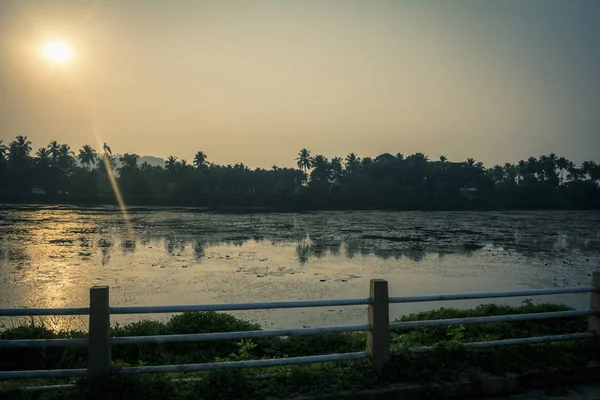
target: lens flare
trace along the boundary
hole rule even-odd
[[[108,154],[105,152],[102,157],[105,167],[106,174],[108,178],[116,198],[128,231],[130,239],[134,239],[134,235],[133,230],[129,216],[127,212],[127,208],[123,199],[122,194],[118,186],[118,184],[114,175]],[[100,143],[99,137],[97,137],[97,138]]]

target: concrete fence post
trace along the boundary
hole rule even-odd
[[[590,309],[596,311],[596,313],[589,316],[588,321],[588,330],[595,332],[598,338],[600,338],[600,315],[597,313],[600,313],[600,292],[592,292],[590,295]],[[592,272],[592,285],[600,289],[600,271]]]
[[[377,373],[381,372],[390,359],[390,340],[389,317],[389,304],[388,281],[380,279],[372,279],[370,282],[370,295],[369,293],[370,303],[368,309],[368,321],[370,326],[370,330],[367,334],[367,350],[370,355],[373,371]]]
[[[89,339],[88,366],[88,375],[90,387],[92,393],[100,394],[104,391],[110,371],[111,363],[110,332],[109,286],[95,286],[90,289]]]

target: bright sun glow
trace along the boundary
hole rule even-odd
[[[67,43],[59,41],[53,41],[46,44],[43,49],[43,54],[45,58],[52,62],[56,64],[64,64],[72,60],[74,56],[73,50],[71,48]]]

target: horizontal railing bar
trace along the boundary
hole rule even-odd
[[[489,341],[485,342],[476,342],[466,343],[465,346],[469,348],[477,348],[494,347],[511,345],[522,344],[531,344],[553,342],[560,341],[579,340],[596,338],[596,334],[593,332],[587,332],[585,333],[568,334],[558,335],[553,335],[537,337],[510,339]]]
[[[24,387],[20,389],[21,391],[32,392],[42,391],[55,390],[59,390],[72,389],[76,387],[76,385],[74,384],[65,384],[61,385],[52,385],[42,386]]]
[[[126,367],[115,370],[115,374],[127,375],[138,374],[163,373],[192,372],[199,371],[229,369],[268,367],[287,365],[305,364],[325,362],[359,360],[368,358],[368,352],[323,355],[287,358],[283,359],[272,359],[210,363],[154,366],[132,367]]]
[[[473,317],[446,319],[416,321],[396,322],[390,323],[390,329],[407,329],[423,327],[430,327],[456,325],[489,323],[498,322],[505,322],[531,320],[574,317],[591,315],[596,312],[593,310],[576,310],[574,311],[567,311],[551,312],[524,314],[503,315],[497,316]]]
[[[287,373],[283,374],[270,374],[250,375],[246,375],[247,378],[256,379],[268,379],[285,376],[290,375]],[[170,380],[171,383],[192,382],[200,382],[204,380],[206,378],[197,377],[195,378],[174,378]]]
[[[467,348],[481,348],[528,344],[535,344],[560,341],[578,340],[596,338],[596,334],[593,332],[588,332],[584,333],[581,333],[533,337],[510,339],[498,340],[479,342],[472,342],[461,344]],[[425,352],[431,349],[431,346],[423,346],[425,347],[410,348],[409,351],[417,353]],[[392,350],[393,354],[401,353],[403,350]]]
[[[86,377],[88,372],[87,369],[66,369],[62,370],[36,370],[14,371],[0,371],[0,380],[16,379],[27,378],[53,378],[76,377]]]
[[[223,304],[187,305],[157,306],[140,306],[110,307],[110,314],[135,314],[158,313],[172,313],[202,311],[224,311],[247,310],[272,309],[295,308],[320,307],[331,306],[342,306],[365,305],[369,304],[369,298],[361,298],[357,299],[321,300],[294,301],[274,302],[239,303]]]
[[[218,333],[183,334],[167,335],[145,336],[121,337],[111,338],[110,343],[114,345],[125,344],[158,343],[181,342],[189,342],[219,340],[240,339],[258,338],[293,335],[309,335],[329,333],[370,331],[370,325],[356,325],[354,326],[339,326],[327,327],[305,328],[256,331],[222,332]]]
[[[393,297],[389,297],[390,304],[401,303],[407,303],[454,300],[484,299],[489,298],[500,298],[543,295],[564,294],[598,292],[597,286],[576,286],[574,287],[555,288],[545,289],[535,289],[511,291],[495,292],[466,293],[450,294],[439,294]]]
[[[369,356],[367,352],[353,353],[289,358],[285,359],[263,360],[198,364],[170,365],[146,367],[133,367],[116,370],[117,374],[134,374],[155,373],[186,372],[219,369],[241,368],[275,366],[281,365],[315,363],[319,362],[353,360],[365,359]],[[592,332],[581,333],[500,340],[481,342],[472,342],[462,344],[468,348],[479,348],[514,345],[543,343],[557,341],[577,340],[595,338],[596,334]],[[81,369],[79,370],[20,371],[0,372],[0,379],[33,378],[66,377],[71,376],[86,376],[87,370]],[[22,390],[46,390],[71,388],[75,385],[55,385],[53,386],[44,386],[23,388]],[[431,346],[408,349],[412,352],[421,352],[429,350]],[[396,354],[401,351],[392,351]]]
[[[244,310],[315,307],[364,305],[369,304],[369,298],[360,298],[358,299],[317,300],[274,302],[244,303],[197,305],[148,306],[111,307],[111,314],[133,314],[202,311],[227,311]],[[414,296],[390,297],[390,303],[404,303],[438,301],[512,297],[543,295],[597,292],[598,288],[594,286],[576,286],[561,288],[538,289],[498,292],[420,295]],[[68,315],[89,315],[89,308],[0,308],[0,316],[35,316]]]
[[[0,340],[0,349],[5,348],[31,348],[29,347],[37,348],[60,347],[83,347],[87,346],[89,342],[88,339],[33,339],[29,340]]]
[[[89,308],[0,308],[0,316],[3,317],[26,316],[58,316],[81,315],[89,315]]]

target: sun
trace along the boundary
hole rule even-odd
[[[67,43],[60,41],[52,41],[45,44],[44,48],[42,53],[45,58],[53,63],[58,64],[65,64],[72,60],[74,56],[74,53],[72,49]]]

